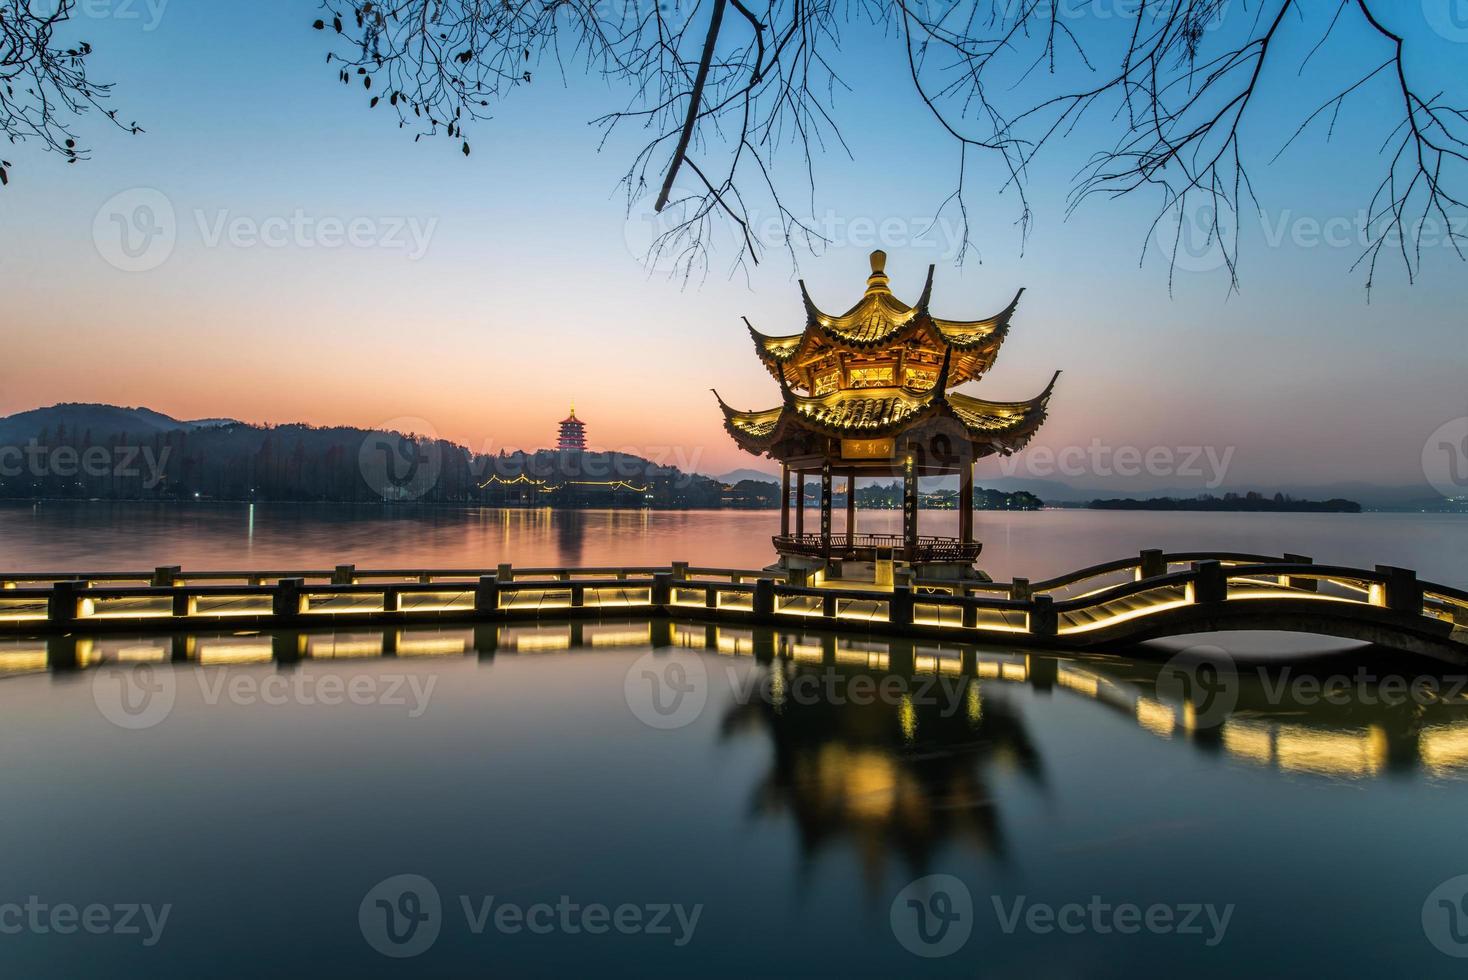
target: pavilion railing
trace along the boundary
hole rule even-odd
[[[890,557],[915,563],[974,562],[983,547],[977,542],[965,542],[956,538],[919,536],[911,548],[901,534],[853,534],[833,533],[828,539],[819,534],[777,535],[772,539],[777,551],[783,554],[797,554],[811,557],[860,558],[872,559]]]

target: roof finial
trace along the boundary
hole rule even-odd
[[[870,263],[872,272],[868,280],[868,292],[877,291],[886,291],[888,287],[888,281],[885,271],[886,253],[881,250],[875,250],[870,255]]]

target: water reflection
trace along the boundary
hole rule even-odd
[[[500,655],[577,654],[619,649],[686,649],[743,661],[753,672],[724,707],[721,730],[727,740],[763,732],[774,753],[768,776],[752,795],[757,813],[790,813],[811,851],[846,836],[868,851],[896,850],[919,866],[935,840],[966,837],[989,851],[1002,851],[1002,832],[985,786],[985,769],[999,765],[1043,786],[1044,760],[1009,694],[1019,690],[1092,702],[1144,732],[1208,755],[1285,772],[1354,779],[1423,773],[1434,776],[1468,775],[1468,682],[1429,664],[1405,660],[1326,659],[1283,667],[1241,667],[1233,678],[1228,711],[1203,718],[1197,692],[1180,697],[1161,662],[1101,655],[1067,656],[800,631],[678,624],[660,619],[414,629],[80,636],[0,640],[0,678],[50,671],[61,676],[112,662],[208,666],[258,664],[287,669],[302,661],[400,657],[477,657],[485,663]],[[1335,680],[1345,696],[1327,697]],[[862,700],[852,696],[858,685],[870,694]]]
[[[721,726],[726,738],[757,732],[768,738],[773,757],[768,773],[752,792],[752,808],[757,814],[793,818],[806,861],[837,842],[851,845],[861,857],[872,888],[880,884],[887,854],[899,855],[913,873],[926,872],[937,846],[955,840],[1000,857],[1005,849],[997,797],[985,778],[994,766],[1017,770],[1035,784],[1043,784],[1043,766],[1020,713],[1012,708],[1002,690],[987,688],[976,676],[928,674],[929,682],[882,686],[892,675],[836,661],[821,666],[784,657],[768,665],[762,695],[729,705]]]

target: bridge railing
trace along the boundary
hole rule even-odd
[[[185,573],[175,568],[156,569],[142,585],[132,573],[108,573],[101,578],[34,579],[21,575],[6,576],[12,586],[0,592],[0,627],[15,631],[61,631],[207,623],[258,626],[387,621],[509,619],[581,613],[670,615],[935,633],[955,637],[1088,644],[1140,632],[1124,625],[1187,607],[1198,607],[1200,618],[1213,617],[1220,606],[1271,614],[1349,617],[1468,647],[1468,592],[1418,580],[1410,570],[1381,566],[1371,570],[1316,564],[1301,556],[1264,557],[1234,554],[1183,562],[1200,556],[1144,552],[1137,558],[1108,563],[1038,583],[947,583],[947,590],[926,583],[883,590],[793,585],[768,572],[687,565],[568,569],[540,568],[359,570],[347,565],[313,576],[252,572]],[[1068,586],[1074,594],[1057,595],[1045,590]]]

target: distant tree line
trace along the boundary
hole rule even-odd
[[[10,438],[0,445],[0,498],[164,500],[194,499],[347,502],[417,501],[430,503],[697,508],[722,506],[722,483],[621,453],[568,452],[476,454],[452,442],[413,434],[299,424],[263,426],[229,422],[139,434],[108,432],[95,436],[89,427],[48,426],[26,439]]]
[[[1280,493],[1269,496],[1253,491],[1242,495],[1231,492],[1221,497],[1205,494],[1195,498],[1105,499],[1092,500],[1088,505],[1089,509],[1108,510],[1273,512],[1315,512],[1360,513],[1361,505],[1354,501],[1338,498],[1322,501],[1302,500]]]

